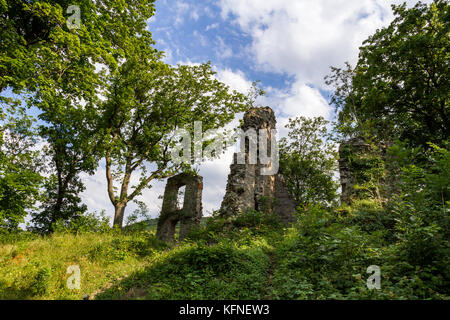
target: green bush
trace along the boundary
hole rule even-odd
[[[281,222],[279,216],[274,214],[263,213],[255,210],[251,210],[239,215],[233,220],[233,224],[236,228],[240,228],[244,227],[260,229],[263,228],[276,228],[281,226]]]
[[[97,297],[101,299],[115,299],[122,298],[134,288],[140,288],[146,299],[260,299],[264,296],[269,266],[268,256],[258,247],[240,247],[231,241],[223,241],[215,245],[210,245],[194,243],[185,243],[181,246],[157,257],[152,266],[131,276]]]
[[[154,233],[146,231],[142,231],[140,232],[136,232],[130,235],[122,236],[117,236],[109,242],[97,243],[90,248],[88,255],[92,261],[99,260],[109,263],[126,260],[128,258],[143,257],[152,255],[156,251],[162,250],[168,247],[167,244],[157,239]]]
[[[338,217],[336,222],[340,222],[347,226],[354,226],[356,225],[360,227],[362,231],[369,233],[380,232],[384,235],[384,239],[389,243],[395,242],[394,228],[396,223],[394,216],[390,211],[385,208],[377,201],[373,199],[367,199],[365,200],[356,200],[353,202],[351,207],[342,207],[337,209]]]
[[[73,233],[77,234],[84,233],[89,233],[93,232],[97,233],[110,232],[109,220],[106,216],[104,209],[100,214],[95,213],[87,213],[77,216],[73,219],[69,221],[60,220],[54,225],[53,230],[60,233]]]

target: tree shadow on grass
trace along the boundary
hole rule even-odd
[[[8,283],[3,280],[0,280],[0,300],[27,300],[32,299],[35,294],[34,290],[32,288],[28,288],[18,287],[14,285],[12,286],[8,285]]]
[[[260,249],[251,248],[241,249],[231,245],[201,246],[191,245],[184,247],[180,247],[162,254],[155,258],[152,264],[143,270],[134,273],[128,277],[119,281],[96,295],[94,299],[149,299],[153,300],[166,299],[186,299],[190,300],[203,299],[262,299],[269,272],[269,260],[267,255]]]

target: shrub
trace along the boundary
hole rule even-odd
[[[109,220],[106,216],[104,209],[100,214],[95,213],[87,213],[80,215],[69,221],[58,220],[53,227],[53,231],[61,233],[73,233],[77,234],[97,232],[102,233],[110,231]]]

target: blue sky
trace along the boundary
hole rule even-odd
[[[393,18],[389,5],[403,2],[393,0],[233,0],[156,0],[156,15],[148,23],[157,48],[166,52],[165,62],[172,64],[192,64],[210,61],[217,74],[217,78],[237,90],[246,92],[253,81],[260,80],[262,88],[268,93],[257,100],[258,104],[267,105],[273,108],[277,116],[279,136],[287,134],[283,128],[289,118],[299,116],[323,116],[328,119],[333,119],[332,108],[328,105],[329,93],[323,79],[329,72],[329,66],[343,66],[345,61],[356,64],[359,45],[378,28],[389,25]],[[229,150],[222,158],[198,166],[204,179],[203,206],[205,216],[221,206],[233,150]],[[106,209],[108,216],[112,216],[113,208],[108,199],[106,191],[104,167],[100,166],[94,176],[84,176],[87,188],[82,197],[91,210]],[[155,218],[159,213],[165,181],[152,183],[152,188],[145,191],[139,200],[144,201]],[[132,203],[127,209],[128,215],[136,208]],[[407,1],[410,6],[417,1]]]
[[[180,1],[158,0],[156,4],[156,16],[150,20],[149,29],[157,43],[157,48],[166,52],[166,61],[173,64],[180,63],[211,61],[213,65],[218,68],[244,71],[249,80],[260,80],[269,86],[281,86],[289,77],[285,74],[270,72],[259,72],[253,63],[251,55],[246,52],[252,41],[251,35],[244,32],[229,19],[222,19],[219,3],[215,1]]]

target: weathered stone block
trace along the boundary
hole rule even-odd
[[[278,174],[270,175],[265,175],[261,174],[261,170],[269,168],[273,164],[261,164],[260,157],[259,143],[257,149],[258,160],[255,165],[248,162],[250,149],[248,140],[246,142],[244,159],[246,164],[237,164],[237,153],[234,157],[234,162],[231,166],[226,189],[226,193],[221,206],[220,213],[224,216],[231,216],[241,214],[249,210],[256,210],[280,215],[281,221],[285,223],[293,222],[296,205],[294,201],[288,193],[282,176]],[[260,129],[265,129],[267,134],[267,156],[272,155],[271,144],[271,130],[276,128],[276,121],[274,111],[269,107],[257,107],[249,109],[245,114],[242,127],[243,132],[254,129],[258,135],[258,142],[259,140]]]
[[[170,242],[174,242],[175,231],[177,223],[180,222],[180,226],[179,241],[183,240],[194,225],[199,225],[202,215],[202,201],[203,179],[201,176],[186,173],[182,173],[168,179],[166,185],[161,213],[158,222],[156,236],[161,240]],[[178,191],[182,186],[186,186],[182,208],[178,208]]]

